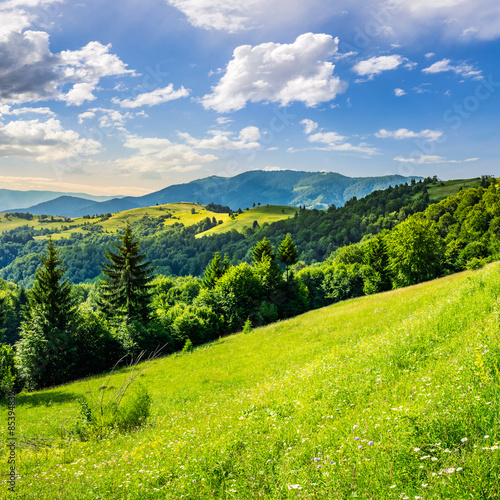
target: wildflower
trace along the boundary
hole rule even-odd
[[[392,489],[396,487],[396,485],[392,485],[391,487],[390,485],[390,489]]]
[[[422,486],[423,487],[425,488],[429,485],[427,483],[423,483]]]
[[[416,452],[420,451],[420,448],[416,447],[414,449],[415,453]]]
[[[439,459],[436,457],[432,457],[431,459],[432,461],[436,461]]]
[[[354,431],[358,426],[359,425],[354,425],[353,428]]]
[[[359,437],[355,437],[354,440],[356,441],[360,439]]]
[[[446,472],[450,474],[455,472],[455,468],[448,468]]]
[[[289,484],[287,485],[288,489],[296,489],[301,490],[302,488],[303,487],[298,484]]]
[[[465,443],[466,441],[467,443],[468,439],[469,438],[465,437],[461,439],[461,442]]]
[[[488,439],[489,437],[489,435],[485,435],[484,438],[484,439]]]
[[[313,460],[317,462],[317,461],[321,461],[321,458],[315,457]]]
[[[363,449],[363,447],[364,446],[360,445],[359,444],[358,449]]]

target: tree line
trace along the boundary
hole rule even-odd
[[[467,268],[475,269],[500,256],[500,188],[494,181],[487,186],[463,191],[406,218],[394,227],[365,237],[359,242],[338,248],[323,262],[310,265],[303,261],[290,232],[276,246],[265,236],[252,246],[250,262],[231,263],[227,255],[215,251],[201,277],[189,275],[184,277],[168,276],[158,273],[138,237],[128,224],[118,244],[106,251],[101,280],[91,285],[74,285],[66,277],[59,247],[50,239],[36,272],[33,287],[27,292],[13,284],[0,283],[0,318],[6,329],[13,327],[16,311],[21,316],[18,342],[0,347],[2,388],[27,384],[28,388],[46,387],[106,370],[124,354],[134,355],[143,350],[151,352],[166,344],[165,352],[170,353],[201,344],[231,333],[283,319],[342,300],[418,283]]]

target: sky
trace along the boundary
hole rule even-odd
[[[398,174],[408,176],[437,176],[442,179],[470,178],[482,175],[500,175],[498,156],[500,140],[500,3],[496,0],[183,0],[0,0],[0,186],[5,189],[83,192],[99,195],[139,195],[211,175],[232,176],[251,170],[297,170],[334,172],[353,177]]]

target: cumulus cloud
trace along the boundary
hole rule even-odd
[[[390,55],[386,56],[371,57],[370,59],[359,62],[353,66],[353,71],[361,76],[365,76],[371,79],[376,75],[378,75],[384,71],[392,70],[395,69],[402,64],[405,60],[401,55]]]
[[[395,96],[400,97],[406,95],[406,91],[400,88],[397,88],[393,90]]]
[[[56,117],[55,113],[48,107],[30,107],[12,108],[8,105],[0,105],[0,119],[3,115],[6,116],[11,115],[18,116],[23,114],[27,114],[46,115]]]
[[[0,125],[0,157],[27,157],[45,163],[64,160],[75,156],[96,154],[100,151],[101,145],[93,140],[81,138],[77,132],[63,128],[59,120],[51,118],[44,122],[38,120],[18,121],[11,121],[4,125]]]
[[[157,89],[151,92],[140,94],[135,98],[120,100],[117,98],[113,98],[112,102],[126,108],[136,108],[144,106],[154,106],[173,100],[188,96],[190,91],[181,86],[179,90],[174,90],[173,84],[170,84],[166,87]]]
[[[311,133],[318,128],[318,124],[315,122],[309,119],[304,119],[299,123],[302,124],[304,126],[304,130],[306,134],[310,134]]]
[[[412,131],[405,128],[401,128],[393,131],[389,131],[385,129],[382,129],[374,135],[379,138],[390,138],[399,140],[406,139],[423,138],[428,140],[433,141],[437,140],[442,137],[443,131],[426,129],[419,132]]]
[[[204,164],[218,160],[218,157],[211,154],[200,154],[187,144],[174,143],[167,139],[163,138],[146,138],[135,135],[128,135],[124,144],[127,148],[139,151],[131,157],[117,160],[116,165],[127,171],[144,172],[182,171],[186,171],[199,169]]]
[[[455,73],[460,76],[466,77],[477,78],[481,78],[482,71],[476,69],[471,65],[465,63],[461,63],[457,65],[452,65],[451,60],[446,58],[436,62],[429,67],[422,70],[423,72],[428,74],[446,72],[451,71]]]
[[[277,102],[283,106],[295,101],[303,102],[306,106],[311,107],[333,99],[346,89],[346,84],[333,76],[334,66],[328,59],[338,50],[338,40],[327,34],[307,33],[299,36],[292,44],[266,43],[256,46],[244,45],[236,48],[224,74],[216,86],[212,88],[212,93],[204,96],[200,101],[206,109],[213,109],[221,113],[243,109],[248,102]]]
[[[208,149],[217,150],[221,149],[226,150],[239,150],[254,149],[259,147],[260,132],[258,128],[253,126],[249,126],[242,129],[236,138],[232,132],[214,130],[208,132],[213,136],[205,139],[197,139],[186,133],[179,133],[179,137],[185,140],[186,144],[187,144],[195,149]]]
[[[73,51],[64,51],[58,54],[51,53],[48,32],[34,29],[33,24],[36,19],[27,9],[16,8],[22,6],[33,8],[43,4],[53,3],[52,0],[26,0],[22,1],[3,3],[0,7],[0,103],[12,104],[53,99],[65,100],[69,104],[79,105],[96,97],[92,93],[102,77],[117,75],[134,74],[119,57],[109,52],[112,45],[104,45],[98,42],[91,42],[81,49]],[[62,93],[61,88],[73,84],[66,94]]]
[[[479,160],[479,158],[468,158],[464,160],[449,160],[443,157],[436,155],[427,155],[419,154],[418,156],[411,158],[407,158],[399,156],[394,158],[394,160],[405,163],[422,164],[432,164],[455,163],[460,163],[473,162]]]

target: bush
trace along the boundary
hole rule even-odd
[[[0,398],[7,397],[13,390],[16,394],[21,391],[24,385],[22,380],[19,376],[18,371],[15,365],[15,357],[13,348],[11,346],[0,344]]]

